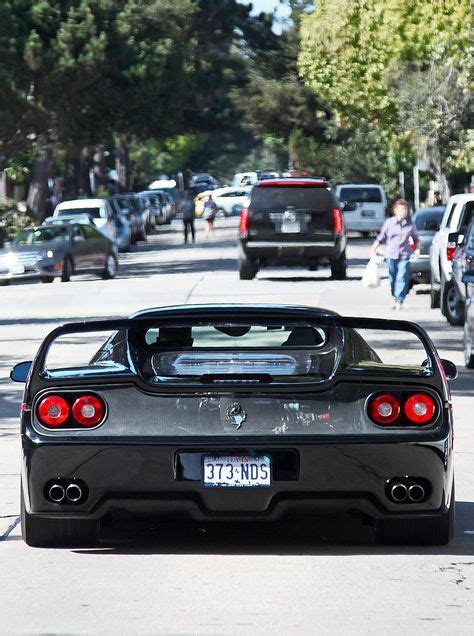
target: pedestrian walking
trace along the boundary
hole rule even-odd
[[[207,239],[211,233],[214,233],[214,220],[216,216],[217,210],[217,206],[215,202],[212,197],[212,194],[210,194],[207,201],[204,203],[203,217],[206,223],[205,230],[205,238]]]
[[[391,291],[393,302],[393,309],[400,310],[409,290],[410,272],[410,256],[419,256],[419,237],[415,226],[409,217],[409,209],[407,201],[403,199],[397,199],[394,203],[392,208],[393,216],[386,220],[371,248],[371,256],[376,256],[380,245],[385,245],[385,256],[388,266]]]
[[[184,230],[184,244],[188,243],[188,235],[191,234],[192,242],[195,243],[195,229],[194,225],[195,215],[195,206],[190,192],[186,191],[182,200],[181,199],[180,207],[182,215]]]

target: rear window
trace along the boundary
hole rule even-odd
[[[62,208],[57,212],[57,216],[61,217],[68,216],[74,216],[81,215],[85,214],[92,218],[101,218],[102,216],[101,212],[101,208],[97,207],[85,207],[83,208]]]
[[[62,243],[65,239],[67,235],[67,228],[60,226],[50,226],[43,228],[38,228],[34,230],[27,230],[20,233],[12,242],[16,245],[32,245],[50,242]]]
[[[355,202],[360,203],[383,203],[381,189],[377,187],[345,187],[341,189],[339,197],[341,201],[346,201],[351,203]]]
[[[270,209],[286,207],[293,207],[297,209],[323,209],[332,208],[334,203],[332,193],[324,187],[297,187],[293,186],[285,187],[267,187],[255,187],[252,192],[251,199],[251,207],[254,209]]]
[[[422,231],[431,231],[435,232],[438,231],[444,212],[444,210],[433,212],[424,212],[416,213],[413,218],[417,230]]]

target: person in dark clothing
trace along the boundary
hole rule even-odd
[[[195,243],[195,230],[194,226],[195,214],[195,207],[194,202],[189,191],[184,192],[184,197],[181,202],[181,208],[182,216],[184,227],[184,243],[188,243],[188,237],[189,233],[191,234],[192,242]]]

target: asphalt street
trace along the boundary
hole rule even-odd
[[[119,276],[109,282],[86,276],[64,283],[16,283],[0,290],[0,570],[2,578],[0,597],[0,633],[11,634],[153,633],[158,634],[473,634],[474,616],[474,372],[463,368],[462,329],[449,326],[438,310],[430,310],[426,288],[409,294],[404,310],[396,315],[419,323],[427,329],[442,355],[459,365],[459,378],[452,383],[455,419],[456,535],[450,546],[429,548],[389,548],[375,544],[371,529],[347,522],[326,521],[316,528],[259,529],[229,526],[206,532],[172,528],[154,533],[152,528],[141,531],[135,543],[89,550],[30,549],[22,542],[18,523],[20,455],[18,417],[22,386],[11,383],[7,376],[13,363],[32,359],[43,337],[58,324],[83,318],[125,316],[141,308],[186,303],[225,302],[276,302],[325,307],[350,316],[393,317],[386,280],[379,289],[365,289],[360,281],[370,242],[354,237],[348,247],[349,275],[346,281],[330,281],[328,270],[264,269],[254,281],[239,281],[237,272],[236,219],[217,220],[215,235],[207,242],[199,220],[196,245],[182,245],[180,221],[161,229],[130,253],[120,256]]]

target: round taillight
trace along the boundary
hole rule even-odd
[[[82,426],[87,427],[92,427],[97,425],[103,418],[105,411],[104,403],[100,399],[93,395],[87,395],[77,398],[75,401],[72,408],[72,414],[75,421]]]
[[[55,395],[51,395],[42,399],[39,404],[37,410],[37,414],[38,418],[43,425],[51,428],[58,427],[65,423],[68,420],[70,412],[70,407],[64,398]]]
[[[407,419],[411,422],[420,425],[426,424],[432,420],[436,411],[436,403],[432,397],[423,393],[418,393],[409,397],[406,401],[404,407],[404,412]]]
[[[368,409],[371,419],[380,425],[393,425],[400,416],[401,409],[400,402],[393,395],[387,394],[381,394],[372,399],[369,405],[369,409]]]

